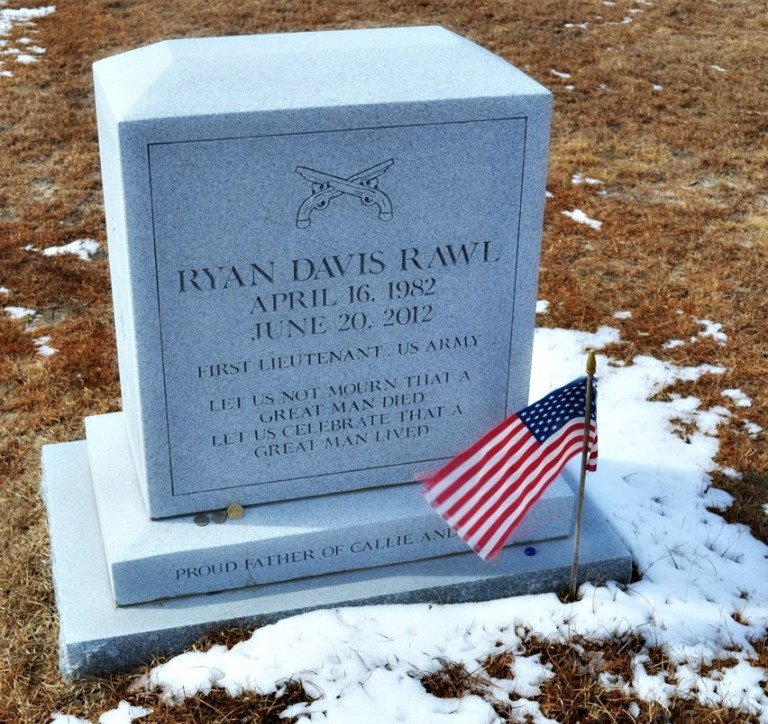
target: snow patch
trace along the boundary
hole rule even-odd
[[[755,539],[746,526],[728,523],[715,512],[730,505],[730,495],[710,485],[718,448],[717,427],[730,417],[725,407],[705,408],[697,397],[678,395],[656,397],[675,382],[726,372],[722,366],[680,366],[644,355],[625,366],[600,353],[598,375],[601,458],[598,471],[587,478],[587,493],[629,548],[642,579],[626,586],[583,584],[580,600],[565,605],[552,593],[477,603],[386,605],[317,610],[264,626],[230,649],[219,646],[174,657],[135,682],[138,687],[157,689],[169,704],[219,688],[235,698],[248,690],[273,695],[289,680],[300,680],[314,701],[295,705],[283,714],[318,723],[356,721],[449,722],[459,724],[499,721],[489,702],[478,696],[441,700],[426,693],[418,677],[438,670],[444,661],[460,663],[470,671],[480,671],[488,655],[508,650],[514,657],[509,679],[493,679],[489,694],[544,723],[536,698],[553,671],[536,656],[526,656],[524,642],[529,633],[551,642],[566,642],[577,636],[597,641],[632,633],[648,647],[659,646],[670,665],[655,673],[649,655],[641,650],[635,656],[630,680],[603,676],[604,683],[640,700],[668,705],[674,697],[691,697],[715,707],[733,706],[768,724],[768,696],[752,642],[763,638],[768,628],[768,577],[754,574],[764,569],[768,546]],[[605,326],[593,333],[541,328],[535,334],[530,397],[535,400],[583,373],[587,351],[620,342],[619,330]],[[709,664],[728,657],[728,666],[709,670]],[[675,433],[684,422],[686,436]]]
[[[752,400],[742,391],[738,389],[726,389],[720,394],[732,400],[737,407],[748,408],[752,406]]]
[[[721,511],[727,510],[732,504],[734,500],[732,496],[725,491],[712,487],[707,490],[707,491],[704,497],[704,503],[706,508]]]
[[[7,37],[11,34],[14,28],[19,26],[29,28],[34,27],[34,20],[47,16],[55,12],[55,6],[47,6],[38,8],[10,8],[0,7],[0,39]],[[25,48],[23,53],[19,48],[8,46],[8,41],[0,40],[0,47],[4,47],[2,54],[15,57],[16,62],[28,64],[37,61],[36,55],[45,54],[45,49],[35,45],[31,45],[32,41],[28,36],[23,36],[16,42]],[[0,60],[0,77],[12,77],[14,73],[4,68]],[[0,4],[5,5],[5,1]]]
[[[11,319],[25,321],[29,321],[37,314],[36,310],[17,306],[5,306],[4,310]]]
[[[536,314],[547,314],[550,306],[550,302],[546,300],[538,300],[536,304]]]
[[[604,184],[601,180],[584,176],[578,173],[577,173],[572,176],[572,185],[581,185],[585,184],[591,186],[601,186]]]
[[[92,724],[87,720],[82,719],[72,715],[67,715],[59,713],[54,713],[51,718],[51,722],[57,724]]]
[[[46,256],[55,256],[67,254],[72,254],[77,256],[84,261],[89,261],[92,256],[98,252],[100,245],[98,241],[91,239],[80,239],[58,247],[54,246],[43,249],[41,253]]]
[[[723,345],[727,342],[728,337],[722,330],[722,324],[710,321],[711,320],[701,319],[694,317],[694,321],[702,327],[702,329],[697,336],[692,337],[690,341],[695,342],[699,338],[711,338]]]
[[[98,724],[131,724],[136,719],[142,718],[152,713],[151,709],[131,705],[125,701],[121,701],[117,708],[103,714],[99,717]]]
[[[49,346],[48,343],[50,340],[50,336],[42,336],[34,339],[34,343],[36,347],[39,354],[43,356],[50,356],[56,353],[58,350]]]
[[[595,220],[589,217],[580,209],[575,209],[572,211],[565,210],[561,213],[576,222],[587,225],[596,230],[599,230],[602,226],[602,221]]]
[[[632,311],[618,311],[613,313],[613,318],[620,320],[624,320],[632,318]]]

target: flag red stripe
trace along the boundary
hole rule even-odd
[[[486,510],[477,511],[482,514],[488,515],[487,520],[491,520],[498,515],[500,501],[502,511],[508,505],[525,496],[530,486],[536,484],[539,475],[549,464],[549,459],[568,444],[568,439],[564,437],[561,441],[557,441],[557,447],[547,450],[537,449],[526,462],[526,467],[514,475],[505,477],[500,488],[499,493],[487,508],[493,506],[495,513]]]
[[[464,518],[465,523],[468,515],[474,516],[478,514],[483,514],[489,509],[493,509],[500,499],[515,496],[524,478],[522,474],[508,475],[509,469],[521,461],[512,460],[499,469],[496,477],[491,480],[477,480],[473,481],[467,480],[467,484],[475,486],[479,485],[483,490],[487,489],[489,494],[484,496],[483,505],[470,510],[466,510]],[[521,458],[523,464],[540,453],[541,445],[529,434],[528,439],[532,442],[531,449],[525,456]]]
[[[579,422],[572,422],[551,439],[546,446],[541,446],[532,454],[525,467],[513,476],[504,480],[500,493],[486,509],[470,511],[477,522],[470,527],[468,532],[474,537],[480,523],[486,528],[493,525],[496,520],[504,515],[507,509],[529,493],[553,467],[558,474],[566,462],[578,452],[583,438],[583,424]],[[499,504],[501,493],[507,494]],[[544,492],[545,484],[538,495]],[[489,511],[492,504],[493,512]],[[554,474],[552,480],[558,475]]]
[[[474,543],[475,547],[480,549],[485,558],[491,557],[497,554],[534,504],[539,500],[545,490],[557,477],[562,469],[562,467],[549,470],[542,478],[521,507],[521,509],[507,519],[502,518],[498,520],[493,528],[487,531],[485,535]]]
[[[540,493],[531,499],[520,513],[516,511],[515,515],[506,521],[502,521],[496,527],[495,543],[490,544],[486,542],[484,548],[484,558],[492,558],[500,552],[509,537],[518,525],[524,518],[532,506],[536,503],[550,483],[559,475],[567,461],[566,459],[557,471],[553,471],[551,476],[543,486]],[[596,442],[596,437],[590,436],[590,447],[593,440]],[[594,425],[591,425],[591,430],[594,430]]]
[[[583,424],[579,421],[571,432],[570,441],[572,446],[568,446],[569,439],[560,440],[557,450],[549,449],[544,456],[538,455],[520,476],[515,475],[513,480],[505,480],[506,487],[511,488],[503,502],[487,519],[482,518],[497,501],[498,497],[483,509],[467,511],[461,522],[447,521],[459,534],[469,544],[485,557],[494,554],[482,549],[487,548],[487,542],[502,526],[510,534],[532,506],[541,496],[546,488],[557,476],[567,461],[580,451],[583,439]],[[519,504],[522,499],[522,509],[514,511],[511,520],[505,521],[502,516],[512,505]],[[480,523],[483,529],[479,540],[475,540]],[[480,482],[481,489],[488,482]]]
[[[524,519],[530,509],[541,497],[546,489],[557,477],[560,471],[555,469],[549,471],[538,481],[538,485],[529,491],[528,495],[522,502],[518,502],[512,514],[507,517],[497,518],[491,526],[485,526],[482,535],[471,537],[466,537],[466,542],[472,546],[482,557],[486,559],[495,555],[501,550],[509,537]]]
[[[500,423],[484,435],[471,446],[460,453],[439,470],[433,478],[444,478],[451,475],[455,470],[461,466],[478,451],[481,450],[491,444],[497,436],[505,436],[510,428],[520,422],[515,414]]]
[[[521,499],[526,499],[530,492],[538,489],[537,500],[544,491],[548,485],[562,470],[564,466],[581,448],[583,435],[577,430],[573,430],[571,436],[560,441],[558,447],[545,451],[546,455],[539,455],[526,470],[525,472],[515,477],[512,483],[517,489],[513,495],[507,497],[504,501],[487,519],[491,523],[503,514],[507,508]],[[551,478],[546,477],[550,470],[556,471]],[[546,479],[547,483],[541,484],[542,479]]]
[[[454,492],[450,498],[441,498],[441,513],[446,519],[455,515],[457,511],[468,506],[473,508],[483,502],[477,499],[478,495],[487,499],[495,492],[495,487],[480,486],[478,493],[478,486],[467,485],[470,480],[495,481],[512,466],[522,459],[528,454],[529,448],[538,444],[525,427],[521,427],[508,449],[503,448],[495,458],[486,462],[484,470],[479,471],[475,468],[469,470],[460,478],[455,481],[451,488]]]
[[[506,420],[504,426],[498,426],[498,433],[493,436],[486,436],[480,441],[487,439],[484,445],[474,444],[439,470],[424,483],[428,489],[425,494],[428,500],[445,499],[454,492],[460,489],[466,476],[477,473],[478,467],[482,467],[488,459],[500,452],[508,443],[521,433],[528,433],[527,429],[515,415]],[[461,458],[461,465],[454,464]]]
[[[524,427],[525,435],[516,446],[509,459],[501,459],[490,471],[489,475],[485,477],[478,477],[476,469],[470,469],[452,484],[450,491],[435,497],[434,505],[444,517],[455,515],[457,503],[464,502],[469,505],[469,500],[477,488],[483,490],[483,500],[487,500],[498,488],[497,482],[501,476],[501,482],[505,481],[503,475],[513,466],[521,460],[528,458],[537,459],[538,450],[540,446]],[[463,497],[447,499],[446,495],[457,490],[463,493]],[[471,507],[477,507],[483,501],[476,501]],[[516,478],[523,478],[526,471],[522,471]],[[473,480],[478,480],[478,485],[468,485]],[[535,446],[533,450],[529,452],[528,447]],[[581,421],[578,426],[583,430]],[[488,486],[489,481],[493,487]],[[557,440],[557,435],[553,440]]]
[[[548,486],[555,480],[569,460],[579,454],[583,445],[583,430],[574,429],[568,438],[562,441],[557,450],[551,451],[555,455],[548,455],[532,470],[523,479],[523,494],[504,502],[484,523],[482,527],[485,531],[476,541],[483,549],[501,540],[502,544],[524,518],[530,508],[543,494]],[[522,510],[516,509],[511,517],[505,515],[506,511],[522,498]]]

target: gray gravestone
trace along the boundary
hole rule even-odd
[[[62,669],[69,678],[119,667],[132,651],[173,650],[219,622],[253,621],[319,606],[375,601],[464,600],[551,589],[566,583],[570,560],[562,551],[572,527],[574,497],[570,485],[560,478],[530,512],[495,570],[486,568],[425,504],[414,481],[418,473],[435,469],[504,417],[527,403],[549,129],[550,93],[493,54],[441,28],[401,28],[165,42],[103,60],[93,66],[124,411],[86,420],[86,442],[45,446],[43,490],[51,529],[53,573],[61,624]],[[585,530],[585,575],[628,576],[630,562],[620,544],[599,526]],[[235,503],[246,507],[242,519],[229,520],[222,510]]]
[[[124,412],[140,484],[153,519],[241,503],[252,504],[405,482],[440,464],[527,401],[546,169],[551,96],[548,91],[498,57],[439,27],[168,41],[100,61],[94,67]]]

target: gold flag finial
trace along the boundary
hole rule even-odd
[[[589,376],[594,376],[596,372],[596,358],[594,350],[590,350],[588,356],[586,371]]]

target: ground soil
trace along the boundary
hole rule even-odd
[[[0,77],[0,288],[0,305],[36,309],[37,315],[18,320],[0,316],[0,722],[39,722],[54,710],[94,717],[128,696],[129,676],[65,686],[57,674],[56,617],[51,588],[45,513],[38,495],[41,444],[81,438],[83,416],[118,410],[120,403],[107,258],[103,252],[87,264],[73,256],[46,257],[31,250],[94,237],[106,248],[90,65],[103,56],[171,37],[421,24],[441,24],[495,51],[550,88],[555,97],[540,293],[551,305],[539,324],[588,330],[607,324],[621,329],[622,342],[610,352],[628,363],[638,354],[650,354],[680,364],[718,363],[728,372],[677,389],[700,397],[704,405],[724,405],[733,411],[732,423],[721,430],[720,465],[737,473],[715,479],[736,498],[726,517],[750,526],[754,535],[768,542],[768,450],[764,434],[750,434],[744,420],[768,427],[768,40],[768,8],[763,0],[477,0],[338,0],[329,4],[314,0],[79,0],[61,1],[52,15],[10,30],[9,46],[28,35],[47,52],[27,66],[0,55],[13,77]],[[160,706],[148,721],[225,721],[236,715],[267,722],[274,709],[238,709],[218,698],[175,713]],[[568,694],[552,694],[550,716],[563,721],[623,721],[592,686],[580,699],[578,714],[568,713]],[[703,711],[682,703],[673,721],[743,721],[732,712]],[[667,340],[688,340],[702,330],[700,319],[720,323],[728,343],[709,338],[665,350]],[[584,689],[555,649],[550,654],[566,691]],[[578,208],[603,223],[599,231],[575,222],[561,212]],[[751,408],[739,408],[721,392],[740,388],[752,401]],[[645,706],[640,721],[668,721],[669,712]],[[33,341],[47,335],[58,353],[42,358]],[[43,6],[41,0],[8,0],[7,7]],[[602,182],[574,184],[574,174]],[[614,655],[620,658],[627,642],[616,642]],[[437,692],[442,678],[428,683]]]

